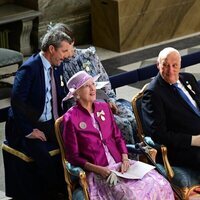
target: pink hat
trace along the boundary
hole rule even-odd
[[[68,99],[74,96],[74,93],[85,84],[88,80],[92,79],[95,83],[98,78],[99,78],[100,74],[97,75],[93,77],[86,72],[84,71],[79,71],[70,78],[67,83],[67,88],[68,86],[69,91],[67,95],[63,100],[63,101]],[[104,84],[100,84],[102,85],[98,88],[97,87],[95,88],[99,89],[105,86],[108,82],[104,82]]]

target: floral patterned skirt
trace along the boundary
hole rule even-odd
[[[168,181],[155,170],[151,170],[150,172],[145,175],[142,179],[130,179],[118,178],[120,179],[116,186],[109,186],[105,179],[100,176],[93,173],[92,172],[87,174],[87,177],[89,188],[90,199],[93,200],[174,200],[174,195],[171,187]],[[112,169],[118,169],[120,165],[120,163],[118,163],[111,167],[108,168]]]

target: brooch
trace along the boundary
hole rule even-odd
[[[80,122],[79,126],[81,129],[85,129],[87,126],[85,122]]]
[[[187,87],[195,94],[196,94],[192,88],[192,86],[188,83],[190,82],[186,81]]]
[[[105,121],[105,114],[103,110],[99,111],[101,112],[97,112],[97,117],[101,117],[99,118],[103,121]]]
[[[83,63],[83,68],[84,68],[86,72],[90,71],[90,61],[86,61],[88,62]]]

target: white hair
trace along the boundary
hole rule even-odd
[[[181,56],[178,50],[172,47],[169,47],[165,48],[161,51],[160,52],[158,56],[157,61],[159,63],[161,63],[161,61],[166,59],[168,55],[172,53],[172,52],[176,52],[180,57],[180,61],[181,60]]]

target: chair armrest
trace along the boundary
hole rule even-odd
[[[162,158],[163,160],[164,165],[167,175],[167,176],[169,179],[170,181],[174,176],[174,172],[169,162],[167,154],[167,147],[163,145],[161,145]]]
[[[143,158],[144,152],[144,151],[149,154],[149,155],[155,163],[157,152],[157,150],[151,147],[146,145],[147,144],[141,143],[136,143],[135,145],[133,144],[127,144],[126,146],[128,150],[128,152],[132,154],[136,154],[137,155],[137,159],[142,161],[144,162],[148,162],[147,160]]]
[[[137,148],[135,144],[126,144],[126,146],[128,150],[129,153],[137,154],[141,155],[142,153],[142,151],[138,148]]]
[[[161,153],[164,166],[168,179],[171,180],[174,176],[174,172],[169,162],[167,154],[167,147],[154,142],[151,137],[145,137],[144,140],[145,143],[151,147],[156,149],[157,151]]]
[[[70,164],[72,163],[66,162],[66,167],[70,174],[73,176],[77,177],[81,177],[83,175],[80,175],[85,173],[83,169],[79,167],[76,167],[74,166]]]
[[[77,178],[79,178],[79,182],[83,190],[84,196],[86,200],[90,199],[89,198],[88,190],[88,186],[87,182],[86,175],[85,171],[80,167],[76,167],[72,165],[70,164],[72,163],[66,162],[66,167],[68,171],[70,174],[71,175]]]

